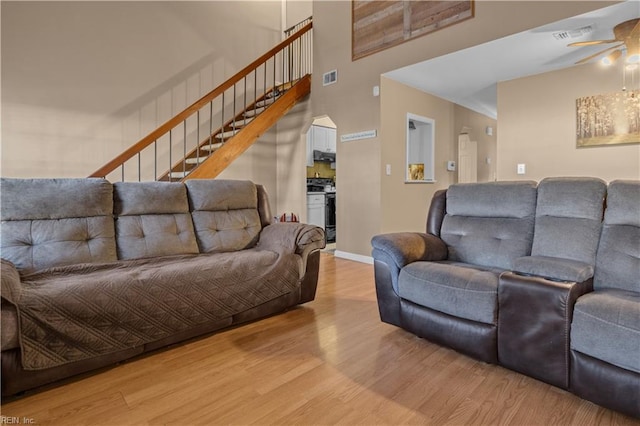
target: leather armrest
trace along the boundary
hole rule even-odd
[[[569,384],[569,335],[575,302],[580,296],[593,290],[593,282],[591,278],[582,282],[558,282],[539,277],[517,275],[512,272],[506,272],[500,275],[498,291],[498,355],[499,363],[509,368],[562,388],[567,389]]]
[[[378,254],[384,254],[394,261],[395,265],[400,269],[410,263],[417,261],[434,261],[445,260],[448,255],[448,250],[446,244],[439,238],[433,235],[424,233],[393,233],[378,235],[373,237],[371,243],[373,247],[373,257],[376,258]]]
[[[371,242],[373,249],[372,254],[375,265],[375,278],[377,287],[390,285],[391,289],[384,289],[393,292],[397,297],[398,291],[398,279],[401,269],[408,264],[417,261],[432,261],[445,260],[449,254],[446,244],[439,238],[433,235],[424,233],[407,233],[391,233],[374,236]]]
[[[543,256],[526,256],[514,260],[512,268],[514,272],[525,275],[537,276],[555,281],[583,282],[593,277],[594,271],[594,267],[586,263],[575,260]]]

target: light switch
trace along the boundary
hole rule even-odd
[[[526,166],[524,163],[521,163],[517,164],[517,174],[522,175],[524,175],[526,172]]]
[[[386,164],[386,175],[389,176],[391,175],[391,166],[390,164]]]

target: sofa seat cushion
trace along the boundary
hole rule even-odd
[[[579,298],[575,305],[573,319],[571,327],[571,349],[622,368],[640,373],[640,294],[628,291],[611,289],[593,292]]]
[[[287,294],[299,291],[301,257],[295,254],[253,249],[234,253],[186,255],[118,262],[109,264],[90,264],[61,267],[22,277],[22,283],[13,284],[3,281],[2,295],[17,306],[23,367],[29,370],[48,368],[119,351],[157,341],[204,324],[221,320],[243,312]],[[8,284],[19,288],[5,288]]]
[[[425,307],[457,317],[488,324],[496,324],[497,318],[497,293],[500,269],[481,268],[471,265],[454,262],[415,262],[408,265],[401,270],[398,282],[399,297]]]

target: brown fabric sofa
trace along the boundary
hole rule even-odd
[[[318,279],[319,251],[325,244],[323,229],[305,224],[272,224],[268,198],[264,188],[249,181],[193,180],[186,183],[141,182],[112,184],[102,179],[6,179],[2,179],[1,278],[2,283],[1,330],[2,395],[11,395],[80,373],[103,367],[158,348],[206,333],[282,311],[290,307],[313,300]]]

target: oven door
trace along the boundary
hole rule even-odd
[[[325,220],[325,227],[335,227],[336,223],[336,201],[335,193],[326,193]]]
[[[327,193],[325,198],[326,202],[325,207],[325,225],[326,243],[336,243],[336,198],[335,193]]]

